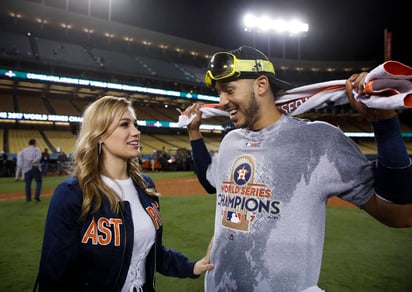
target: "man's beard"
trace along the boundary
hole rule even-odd
[[[250,99],[248,104],[246,108],[243,109],[245,120],[243,127],[244,128],[252,129],[254,123],[256,122],[257,118],[257,114],[260,112],[258,102],[257,104],[256,97],[254,91],[250,91]]]

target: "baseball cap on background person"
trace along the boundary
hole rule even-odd
[[[273,93],[274,92],[291,89],[295,86],[285,81],[276,78],[275,69],[273,64],[265,54],[255,48],[247,46],[241,46],[240,48],[230,51],[217,52],[211,57],[205,77],[205,82],[207,86],[214,87],[216,81],[227,82],[239,79],[254,79],[261,75],[267,76],[270,82]]]

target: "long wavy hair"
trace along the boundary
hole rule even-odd
[[[101,208],[104,196],[110,203],[111,209],[118,214],[122,205],[122,201],[112,188],[108,187],[103,181],[101,176],[103,167],[103,158],[104,152],[99,152],[99,142],[103,139],[111,134],[115,129],[109,131],[112,124],[118,122],[125,112],[131,109],[134,112],[131,101],[124,97],[104,96],[89,105],[83,113],[83,119],[75,146],[74,153],[74,167],[71,173],[78,178],[80,186],[83,192],[83,199],[80,219],[95,212]],[[138,186],[150,195],[156,195],[155,190],[149,189],[147,184],[141,175],[142,169],[139,164],[138,157],[127,160],[127,170],[128,174]]]

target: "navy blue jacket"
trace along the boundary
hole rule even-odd
[[[83,221],[79,220],[83,196],[77,178],[68,178],[58,185],[52,197],[48,211],[38,278],[39,291],[100,291],[120,291],[126,278],[131,259],[134,238],[132,217],[129,203],[126,200],[120,214],[113,213],[106,197],[99,211],[89,216]],[[181,253],[166,249],[162,244],[162,224],[159,211],[159,197],[148,195],[135,184],[142,205],[151,218],[156,229],[155,242],[148,255],[146,262],[146,279],[144,291],[155,291],[155,272],[157,271],[164,275],[183,278],[194,278],[199,277],[193,274],[194,263]],[[144,177],[154,189],[154,183],[149,177]]]

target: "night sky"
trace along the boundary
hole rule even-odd
[[[245,12],[251,11],[258,15],[264,14],[273,18],[282,16],[286,18],[298,17],[309,25],[309,32],[300,38],[284,38],[285,58],[296,59],[300,56],[302,60],[336,60],[347,61],[370,60],[377,61],[384,60],[384,30],[392,31],[392,58],[412,66],[412,55],[408,46],[412,35],[408,2],[404,0],[265,0],[87,0],[28,0],[31,1],[64,8],[68,3],[71,10],[86,13],[90,4],[92,16],[108,18],[109,4],[111,2],[111,20],[129,24],[227,49],[234,49],[244,44],[254,46],[274,57],[283,57],[283,37],[275,34],[247,33],[243,29],[242,19]]]
[[[407,1],[396,0],[392,1],[374,0],[277,0],[266,1],[250,0],[178,0],[172,1],[162,0],[128,0],[134,8],[129,10],[124,19],[130,19],[136,25],[146,28],[178,36],[229,49],[235,48],[243,44],[254,45],[275,57],[282,57],[282,37],[274,34],[270,35],[256,34],[254,39],[251,33],[243,32],[242,18],[246,11],[254,11],[258,16],[265,12],[269,17],[290,16],[298,16],[305,22],[309,24],[309,32],[300,39],[300,53],[302,59],[321,60],[383,60],[384,52],[384,33],[385,29],[392,31],[392,58],[408,63],[412,63],[412,55],[407,47],[410,40],[412,26],[408,20],[406,5]],[[286,38],[286,58],[298,58],[298,39]]]

